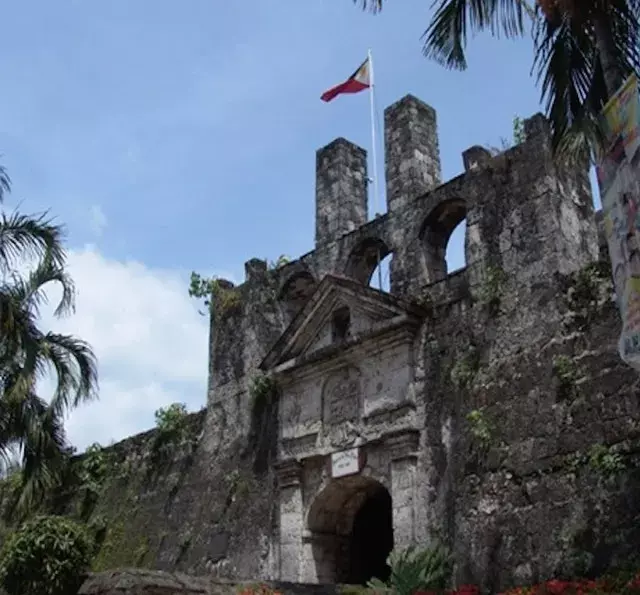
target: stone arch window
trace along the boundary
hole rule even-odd
[[[365,584],[374,577],[387,580],[390,572],[386,560],[393,547],[393,520],[391,495],[384,485],[370,477],[361,474],[334,480],[320,492],[311,505],[307,519],[307,527],[311,535],[313,558],[319,583]]]
[[[421,229],[420,238],[423,249],[423,260],[427,282],[432,283],[445,279],[450,272],[447,260],[447,250],[449,242],[453,234],[458,234],[458,230],[462,231],[462,236],[456,244],[458,269],[466,266],[466,237],[465,228],[467,211],[465,202],[461,199],[450,199],[437,205],[426,218]]]
[[[342,307],[338,308],[333,312],[332,319],[332,342],[339,342],[347,340],[351,335],[351,314],[349,309],[346,305]]]
[[[365,285],[372,283],[377,289],[378,281],[374,277],[374,273],[379,265],[384,264],[383,261],[390,261],[392,256],[392,251],[383,240],[376,238],[367,238],[355,247],[350,254],[345,271],[345,275]]]
[[[300,271],[289,276],[283,284],[279,293],[279,299],[283,304],[287,314],[291,319],[303,307],[314,291],[316,286],[316,282],[313,276],[307,271]]]

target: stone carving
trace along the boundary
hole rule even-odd
[[[360,373],[356,368],[348,367],[340,370],[330,377],[326,383],[323,395],[324,422],[331,425],[347,421],[352,421],[358,419],[360,411],[361,397],[361,390]]]
[[[326,433],[330,445],[335,448],[345,448],[354,445],[357,439],[360,435],[354,425],[348,422],[346,422],[328,426]]]

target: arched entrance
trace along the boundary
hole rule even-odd
[[[380,482],[365,476],[358,475],[333,480],[314,500],[308,515],[308,528],[311,533],[312,547],[318,582],[327,583],[364,584],[374,576],[386,581],[390,572],[386,560],[393,547],[392,501],[388,490]]]

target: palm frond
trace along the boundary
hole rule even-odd
[[[383,0],[353,0],[354,4],[360,4],[363,10],[368,10],[374,13],[374,14],[379,12],[382,10]]]
[[[468,35],[489,29],[494,36],[506,35],[507,39],[522,36],[525,32],[525,16],[530,16],[532,9],[527,5],[526,0],[441,0],[429,26],[423,36],[424,43],[423,52],[426,57],[432,59],[448,68],[463,70],[467,67],[465,52]]]
[[[52,283],[58,283],[62,288],[62,296],[54,312],[57,317],[73,313],[75,309],[75,286],[71,278],[62,267],[55,264],[49,259],[45,258],[31,271],[26,279],[18,275],[12,275],[8,284],[2,289],[11,294],[22,307],[27,309],[35,316],[39,316],[41,306],[48,303],[48,297],[45,290],[46,286]]]
[[[44,360],[55,369],[57,377],[57,387],[50,405],[60,417],[69,409],[96,398],[98,389],[98,371],[97,360],[90,346],[84,341],[72,336],[53,333],[47,333],[42,340],[42,352]]]
[[[11,189],[11,181],[9,175],[8,175],[4,166],[0,165],[0,203],[4,201],[5,195],[10,193]]]
[[[21,471],[22,481],[15,501],[10,503],[10,510],[5,511],[11,515],[16,514],[21,518],[34,509],[58,482],[64,467],[67,457],[68,446],[62,420],[49,405],[46,401],[37,396],[33,390],[22,392],[18,398],[18,391],[14,389],[8,392],[12,396],[8,399],[6,393],[0,401],[0,417],[3,433],[3,444],[8,443],[22,452]],[[5,379],[5,385],[19,378],[15,375]]]
[[[24,402],[23,415],[21,422],[21,446],[23,450],[23,484],[20,496],[16,504],[17,513],[25,513],[37,507],[48,493],[58,484],[66,463],[66,452],[68,445],[62,419],[56,415],[44,400],[31,393]]]
[[[62,267],[65,260],[65,251],[62,245],[65,233],[63,227],[55,224],[48,218],[46,213],[37,216],[21,214],[15,211],[11,216],[3,212],[0,216],[0,271],[5,272],[14,269],[17,261],[49,259],[55,266]]]
[[[601,154],[605,141],[598,125],[598,118],[602,108],[610,96],[611,86],[616,87],[632,72],[637,72],[640,61],[638,38],[640,27],[637,16],[640,3],[636,0],[612,0],[609,4],[610,10],[605,14],[594,3],[578,4],[572,13],[563,13],[558,10],[553,14],[537,20],[534,30],[535,57],[534,64],[552,134],[552,147],[555,155],[566,161],[584,160],[586,153]],[[615,84],[609,83],[604,64],[612,64],[616,71]]]

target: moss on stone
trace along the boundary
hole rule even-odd
[[[133,567],[144,568],[148,566],[151,561],[150,550],[150,538],[146,535],[141,535],[129,524],[121,520],[108,524],[104,539],[94,558],[92,565],[92,570],[97,572],[122,567]]]

